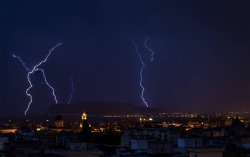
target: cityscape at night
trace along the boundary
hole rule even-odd
[[[138,0],[44,0],[32,1],[0,0],[0,157],[250,157],[250,0],[245,0]]]

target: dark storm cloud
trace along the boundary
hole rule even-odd
[[[146,61],[147,66],[144,72],[144,86],[146,87],[145,96],[151,106],[162,107],[166,110],[195,111],[228,110],[247,109],[250,102],[249,97],[249,67],[250,7],[250,1],[201,1],[131,0],[69,1],[64,0],[60,1],[1,1],[1,39],[0,49],[1,79],[1,111],[7,113],[13,112],[22,113],[28,102],[28,98],[24,93],[28,85],[25,71],[18,62],[10,56],[14,52],[22,57],[29,67],[40,61],[55,44],[62,42],[62,46],[54,51],[47,63],[43,65],[50,83],[55,87],[58,98],[61,103],[66,103],[70,94],[70,77],[73,71],[76,89],[73,102],[88,100],[115,101],[131,102],[137,105],[143,105],[140,98],[139,76],[140,62],[132,44],[126,37],[134,38],[138,44],[142,53],[146,53],[143,44],[146,35],[149,39],[149,46],[156,52],[154,62]],[[36,76],[31,76],[35,86],[31,91],[34,96],[34,102],[30,110],[37,111],[44,111],[53,100],[49,89],[40,83]]]

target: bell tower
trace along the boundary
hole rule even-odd
[[[91,127],[87,120],[87,113],[86,115],[85,110],[82,115],[82,122],[80,124],[80,128],[82,129],[80,133],[81,134],[80,139],[82,142],[90,142],[91,140]]]
[[[82,115],[82,121],[87,120],[87,113],[86,115],[85,110]]]

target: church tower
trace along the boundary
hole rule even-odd
[[[87,113],[86,115],[85,110],[82,115],[82,121],[80,125],[81,129],[82,127],[81,136],[81,141],[84,142],[90,142],[91,138],[91,128],[87,120]]]
[[[84,121],[87,121],[87,114],[85,112],[85,110],[82,115],[82,119],[81,117],[82,121],[80,124],[80,128],[83,128],[83,125]]]
[[[82,121],[87,120],[87,113],[86,115],[85,110],[82,115]]]

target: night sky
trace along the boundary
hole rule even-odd
[[[62,45],[53,51],[47,62],[41,66],[46,73],[48,82],[54,87],[59,103],[67,103],[71,92],[70,78],[73,73],[75,92],[72,99],[72,103],[83,101],[128,102],[140,106],[144,106],[140,97],[141,91],[139,84],[141,63],[133,45],[129,38],[134,39],[146,65],[143,74],[143,84],[145,88],[145,97],[150,107],[162,108],[166,111],[199,112],[222,111],[235,111],[250,110],[250,0],[235,1],[199,0],[77,0],[46,0],[36,1],[32,0],[22,1],[0,0],[0,110],[0,114],[23,114],[30,99],[24,94],[29,85],[26,78],[27,72],[18,60],[12,57],[13,53],[21,57],[25,64],[30,68],[45,58],[51,48],[60,42]],[[41,83],[42,77],[40,73],[35,73],[31,77],[34,87],[29,91],[33,96],[33,101],[29,113],[44,112],[48,106],[54,103],[50,88]],[[144,46],[144,39],[148,37],[148,46],[155,51],[154,62],[150,61],[148,53]]]

